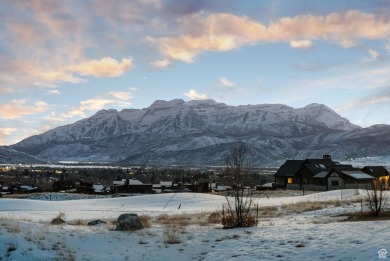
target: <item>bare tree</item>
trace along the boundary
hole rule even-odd
[[[372,187],[372,189],[367,189],[366,192],[366,196],[365,200],[369,208],[369,209],[373,216],[378,217],[383,211],[386,206],[388,195],[386,195],[384,189],[385,187],[383,183],[379,182],[375,183],[376,182],[373,182]]]
[[[251,156],[251,152],[248,146],[241,142],[238,146],[232,148],[227,155],[225,159],[226,169],[226,173],[229,178],[231,187],[232,185],[231,195],[226,197],[227,203],[226,216],[224,208],[223,214],[222,223],[225,228],[240,227],[246,227],[255,226],[257,222],[251,212],[251,208],[253,204],[253,193],[251,189],[244,186],[243,182],[246,169],[248,167]]]

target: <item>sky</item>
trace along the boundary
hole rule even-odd
[[[263,104],[285,104],[297,109],[312,103],[323,103],[356,125],[366,127],[376,124],[390,124],[390,1],[384,0],[310,0],[266,0],[262,1],[204,0],[114,0],[70,0],[66,1],[46,0],[2,0],[0,7],[0,145],[11,145],[27,137],[42,133],[55,127],[70,124],[94,114],[101,109],[147,108],[156,100],[182,99],[187,100],[210,99],[230,105]]]

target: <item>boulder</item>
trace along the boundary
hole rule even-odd
[[[118,217],[116,225],[116,230],[119,231],[131,231],[143,229],[144,227],[137,214],[129,213],[125,213],[127,214],[122,214]]]
[[[101,220],[95,220],[88,222],[87,226],[88,225],[89,226],[93,226],[101,224],[106,224],[106,222]]]

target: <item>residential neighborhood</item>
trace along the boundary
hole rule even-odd
[[[1,168],[0,181],[2,194],[21,194],[39,192],[63,192],[104,195],[125,193],[140,194],[173,193],[182,192],[217,193],[227,191],[231,189],[232,184],[223,167],[215,168],[190,169],[182,168],[163,168],[131,167],[124,169],[120,168],[111,170],[103,169],[52,169],[48,168],[44,169],[32,166],[28,168]],[[286,160],[279,168],[259,169],[254,168],[246,169],[244,184],[247,188],[259,191],[268,190],[300,190],[304,192],[313,191],[326,191],[344,189],[369,189],[374,183],[381,184],[384,189],[389,189],[389,170],[384,166],[373,166],[355,167],[350,164],[343,164],[335,160],[329,155],[323,155],[323,158],[299,159]]]

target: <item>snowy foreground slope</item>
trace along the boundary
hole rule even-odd
[[[360,208],[359,200],[365,192],[354,190],[343,190],[293,197],[269,197],[265,196],[255,199],[261,209],[278,210],[273,216],[261,211],[258,227],[224,230],[217,224],[195,224],[177,227],[175,233],[180,242],[176,244],[167,244],[164,240],[167,230],[164,225],[154,221],[163,214],[187,216],[193,218],[217,211],[226,202],[224,197],[215,195],[188,193],[139,196],[120,198],[70,200],[64,201],[51,201],[20,199],[0,199],[0,260],[186,260],[378,260],[378,250],[385,249],[390,250],[390,221],[341,222],[343,213],[358,212]],[[92,227],[81,225],[73,225],[78,220],[90,221],[94,219],[115,220],[120,214],[130,212],[152,216],[152,226],[136,232],[125,232],[113,231],[114,226],[110,223]],[[340,204],[331,204],[324,208],[313,211],[299,213],[283,210],[297,202],[327,202],[339,200]],[[48,223],[60,212],[65,212],[67,224],[54,226]]]

